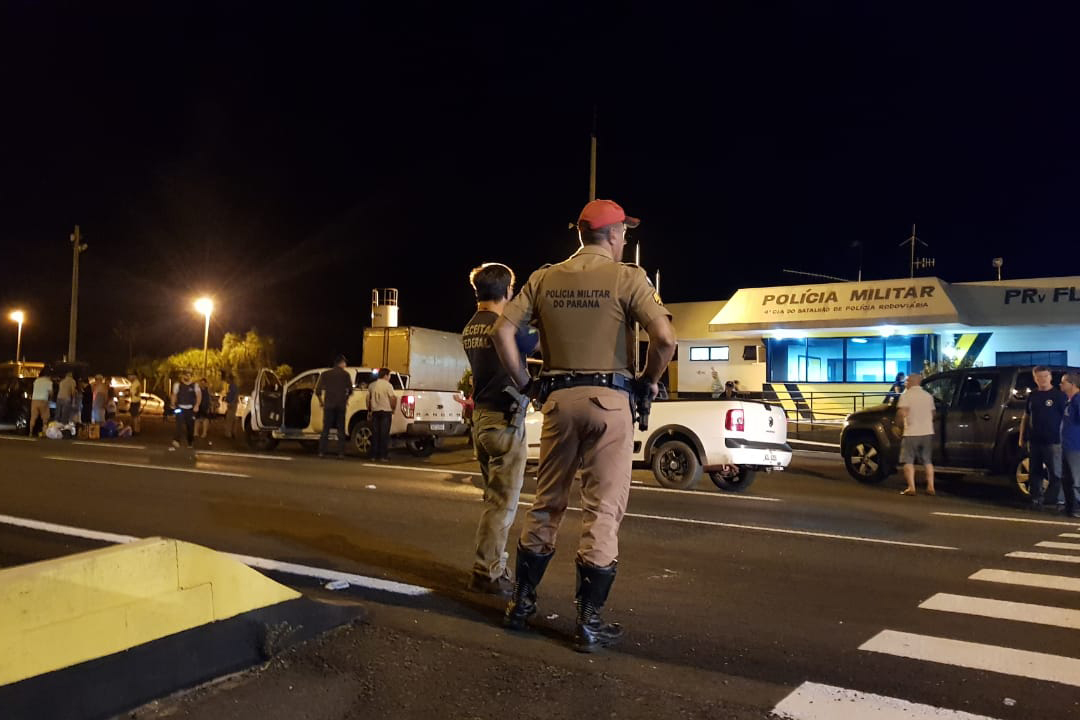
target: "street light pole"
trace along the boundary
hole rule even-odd
[[[16,375],[21,377],[21,333],[25,315],[20,309],[12,312],[9,317],[12,321],[16,322],[18,326],[17,335],[17,343],[15,360],[16,368]]]
[[[208,338],[210,318],[213,308],[213,300],[207,297],[202,297],[195,301],[194,306],[196,310],[205,315],[204,340],[204,364],[202,377],[206,377],[208,366]]]
[[[76,358],[76,344],[78,308],[79,274],[79,258],[81,253],[87,249],[88,245],[81,242],[80,227],[76,225],[70,239],[73,245],[73,254],[71,300],[70,319],[69,329],[68,362],[74,362]]]

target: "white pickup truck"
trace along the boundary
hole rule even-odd
[[[790,464],[792,453],[786,437],[786,417],[781,407],[764,401],[744,399],[724,400],[658,400],[653,403],[647,432],[635,429],[633,456],[635,464],[650,467],[659,483],[666,488],[687,489],[696,486],[705,471],[717,487],[724,490],[743,491],[751,485],[758,471],[781,471]],[[526,419],[526,437],[530,461],[538,459],[543,414],[531,409]]]
[[[320,376],[330,368],[319,368],[302,372],[284,385],[269,368],[260,371],[248,403],[238,411],[250,445],[260,449],[273,449],[279,440],[294,440],[313,450],[322,431],[322,411],[314,392]],[[450,391],[408,390],[408,376],[391,372],[389,380],[399,399],[398,407],[393,414],[390,433],[392,438],[402,439],[413,454],[420,456],[430,455],[439,437],[465,434],[466,428],[461,413],[462,408]],[[358,454],[366,455],[370,452],[371,428],[368,419],[368,384],[374,381],[377,370],[361,367],[347,367],[346,371],[354,378],[354,390],[348,400],[346,411],[346,429],[349,436],[351,449]]]

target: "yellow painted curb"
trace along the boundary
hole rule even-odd
[[[300,597],[299,593],[269,579],[227,555],[196,545],[172,539],[152,538],[17,567],[0,570],[0,686],[101,657],[192,628]]]

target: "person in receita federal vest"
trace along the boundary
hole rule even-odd
[[[486,263],[470,272],[470,282],[476,297],[476,311],[462,331],[463,346],[472,370],[473,393],[472,432],[483,481],[483,509],[476,533],[474,561],[468,588],[474,592],[509,595],[512,589],[505,550],[508,534],[516,516],[527,457],[524,425],[510,427],[516,399],[503,390],[514,384],[503,368],[491,341],[491,330],[513,293],[515,277],[510,268],[500,263]],[[518,348],[526,357],[536,347],[536,335],[526,328],[518,333]],[[526,370],[522,359],[520,370]]]
[[[174,436],[171,446],[172,451],[179,448],[182,434],[186,435],[187,448],[192,448],[194,444],[194,438],[195,410],[200,406],[202,399],[202,391],[198,384],[193,382],[191,372],[187,370],[183,370],[179,381],[174,384],[171,396],[172,406],[174,410],[176,422]]]
[[[544,362],[538,388],[544,414],[535,500],[526,517],[516,554],[516,581],[503,623],[513,629],[522,629],[536,610],[537,588],[554,553],[557,535],[576,473],[581,467],[582,532],[577,549],[576,627],[573,648],[587,653],[621,640],[621,626],[605,622],[600,615],[615,579],[618,560],[618,531],[626,509],[631,479],[633,424],[630,402],[634,379],[635,321],[646,328],[650,340],[647,361],[640,381],[647,383],[650,398],[658,394],[658,382],[675,351],[675,336],[669,315],[641,267],[620,262],[626,242],[625,231],[639,224],[612,200],[593,200],[582,210],[577,227],[582,247],[566,261],[536,270],[495,324],[492,339],[505,370],[520,389],[529,383],[515,339],[519,329],[535,324],[539,331]]]

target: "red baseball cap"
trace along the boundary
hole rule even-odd
[[[579,217],[579,223],[584,222],[592,229],[598,229],[605,226],[620,222],[631,228],[637,227],[640,223],[640,219],[628,216],[620,205],[611,200],[597,199],[589,202],[583,209]]]

